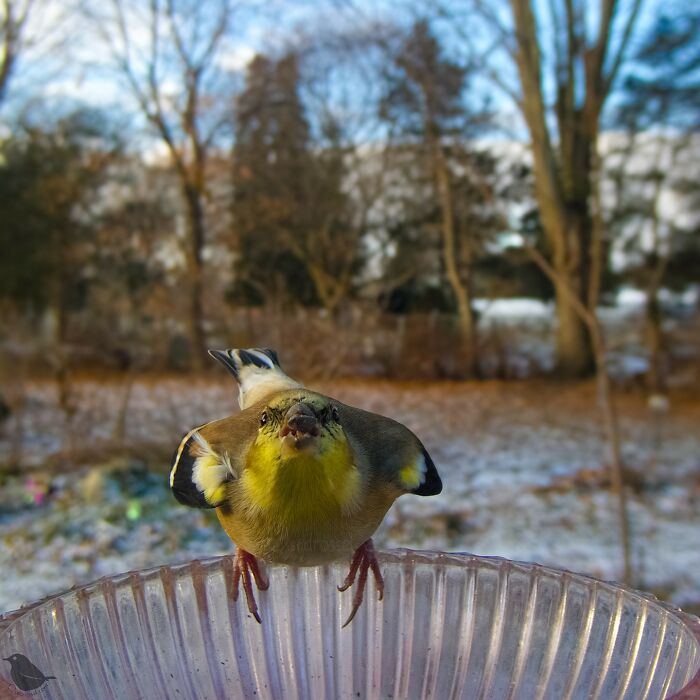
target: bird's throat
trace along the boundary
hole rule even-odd
[[[360,487],[360,474],[353,462],[351,449],[345,440],[327,439],[320,442],[317,449],[288,449],[273,440],[251,447],[246,468],[243,473],[242,485],[256,508],[278,519],[288,527],[305,527],[321,518],[332,517],[351,510],[358,498]]]

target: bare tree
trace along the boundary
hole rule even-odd
[[[57,2],[53,0],[0,0],[0,106],[9,122],[15,124],[33,119],[35,111],[40,111],[47,98],[47,87],[55,88],[70,72],[74,56],[77,13],[72,0]]]
[[[608,368],[608,351],[601,323],[595,311],[590,309],[580,300],[575,292],[536,248],[529,246],[527,251],[531,258],[550,279],[554,285],[559,287],[568,297],[572,306],[582,322],[586,325],[592,341],[596,373],[598,400],[600,406],[609,449],[608,460],[611,489],[617,501],[617,512],[623,563],[622,581],[630,585],[634,582],[631,553],[631,538],[620,433],[618,416]]]
[[[469,376],[478,375],[478,358],[475,316],[472,305],[470,265],[460,265],[460,240],[455,214],[455,180],[449,158],[451,140],[461,133],[465,117],[465,111],[462,97],[465,86],[466,70],[442,56],[442,49],[426,21],[418,21],[393,58],[396,66],[395,73],[387,75],[387,90],[380,107],[389,121],[402,124],[401,129],[408,138],[422,142],[439,209],[439,225],[442,247],[442,258],[446,278],[454,298],[463,347],[465,373]],[[461,248],[468,248],[463,239]]]
[[[556,278],[557,327],[556,344],[558,370],[564,376],[578,376],[590,370],[594,364],[592,342],[585,323],[575,309],[567,290],[573,290],[578,300],[591,310],[597,304],[603,257],[603,247],[592,218],[591,206],[592,184],[597,175],[595,168],[601,113],[627,54],[629,43],[636,25],[642,0],[632,0],[624,14],[616,0],[600,0],[595,10],[581,0],[549,0],[541,5],[542,13],[536,13],[533,0],[509,0],[510,13],[502,5],[486,0],[472,0],[469,13],[460,16],[453,5],[445,5],[442,14],[459,34],[472,59],[479,61],[493,81],[511,97],[525,120],[530,136],[535,178],[535,192]],[[482,32],[474,23],[486,21],[487,32]],[[598,22],[593,32],[587,28]]]
[[[387,169],[385,149],[368,146],[378,125],[377,112],[376,69],[378,36],[375,32],[353,26],[349,31],[327,32],[321,36],[302,37],[298,49],[301,60],[300,88],[311,123],[318,126],[313,130],[316,178],[330,184],[319,188],[316,197],[326,197],[325,207],[320,202],[316,209],[323,215],[317,225],[301,243],[304,247],[304,258],[324,307],[334,314],[363,281],[360,272],[367,262],[364,241],[370,231],[377,232]]]
[[[356,212],[352,212],[352,204],[362,200],[357,197],[351,198],[345,187],[349,161],[354,149],[345,142],[342,125],[330,114],[321,115],[322,124],[321,133],[316,135],[312,157],[307,160],[306,172],[300,173],[303,205],[308,212],[303,230],[299,236],[293,230],[285,229],[283,238],[287,246],[303,263],[314,284],[321,306],[334,316],[349,298],[355,276],[361,263],[361,241],[365,230],[367,208],[358,207]]]
[[[693,206],[693,190],[697,190],[697,170],[694,155],[699,145],[695,134],[641,133],[629,124],[626,133],[618,135],[620,146],[610,150],[606,157],[605,175],[610,178],[613,199],[610,203],[607,225],[615,234],[617,245],[625,252],[626,264],[622,273],[645,291],[645,338],[649,362],[646,384],[651,395],[667,393],[667,345],[663,332],[660,293],[672,258],[682,256],[683,243],[693,237],[697,227],[697,208]],[[676,204],[672,209],[668,203],[671,196]]]
[[[10,81],[22,50],[25,31],[34,0],[3,0],[0,4],[0,104],[1,106],[7,93]]]
[[[256,289],[259,298],[271,299],[271,277],[277,277],[296,304],[318,303],[334,316],[350,293],[354,277],[361,263],[361,238],[365,231],[363,209],[357,217],[346,183],[350,155],[354,149],[349,143],[342,122],[323,103],[319,111],[311,114],[302,98],[302,80],[297,53],[290,53],[277,60],[259,55],[249,65],[245,87],[237,100],[236,145],[234,156],[234,229],[244,253],[237,261],[236,275],[249,290]]]
[[[142,3],[129,4],[128,0],[111,0],[110,4],[93,11],[92,15],[108,49],[110,66],[117,70],[153,131],[164,145],[178,180],[186,217],[185,234],[183,244],[188,292],[187,328],[191,346],[193,367],[198,370],[202,365],[206,349],[203,301],[203,250],[207,240],[205,209],[207,197],[207,167],[210,151],[230,118],[231,103],[226,99],[230,91],[224,79],[231,81],[222,68],[221,57],[227,48],[233,13],[231,0],[150,0],[145,9]]]
[[[324,235],[323,226],[305,241],[310,274],[317,277],[312,267],[323,270],[325,279],[317,279],[316,286],[327,290],[324,295],[339,302],[361,287],[372,283],[370,269],[378,270],[384,261],[377,260],[377,245],[386,228],[390,148],[385,142],[378,142],[377,135],[386,129],[378,114],[378,106],[382,93],[382,85],[377,79],[385,64],[387,36],[395,32],[394,28],[363,21],[336,22],[333,30],[328,29],[330,17],[321,12],[313,25],[300,34],[295,43],[295,49],[300,57],[300,88],[311,124],[318,125],[314,130],[314,148],[324,155],[318,161],[327,178],[337,177],[335,236]]]

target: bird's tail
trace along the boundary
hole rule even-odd
[[[300,388],[301,384],[291,379],[281,368],[277,353],[271,348],[250,348],[246,349],[210,350],[209,354],[224,365],[235,378],[239,385],[239,403],[242,409],[247,407],[273,393],[287,389]]]

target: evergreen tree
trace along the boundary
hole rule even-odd
[[[260,55],[254,58],[248,68],[246,85],[237,102],[233,179],[234,191],[233,212],[238,256],[235,265],[234,296],[249,303],[264,303],[274,296],[288,294],[294,302],[307,305],[317,301],[313,283],[301,259],[289,248],[288,237],[303,235],[305,197],[302,177],[309,166],[308,142],[309,128],[298,92],[298,69],[296,56],[290,55],[277,62]]]
[[[334,313],[349,292],[354,274],[360,265],[360,239],[363,231],[352,223],[348,196],[343,187],[346,173],[340,130],[336,121],[330,118],[320,120],[315,139],[300,96],[300,77],[297,57],[289,54],[277,62],[258,55],[249,66],[246,87],[238,101],[233,180],[234,186],[233,213],[238,255],[235,266],[234,297],[249,303],[262,303],[275,296],[302,305],[319,304]]]

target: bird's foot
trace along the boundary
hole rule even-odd
[[[383,600],[384,582],[371,538],[355,550],[349,572],[342,586],[338,586],[338,591],[345,591],[354,584],[359,570],[359,577],[352,601],[352,611],[342,627],[347,626],[354,618],[363,600],[368,574],[370,568],[374,576],[379,600]]]
[[[258,622],[261,623],[261,618],[258,609],[252,585],[252,580],[254,580],[258,590],[267,590],[269,587],[269,582],[264,579],[260,571],[256,557],[243,549],[237,548],[233,566],[233,597],[234,601],[238,601],[240,580],[243,579],[243,588],[246,598],[247,606],[249,611]]]

